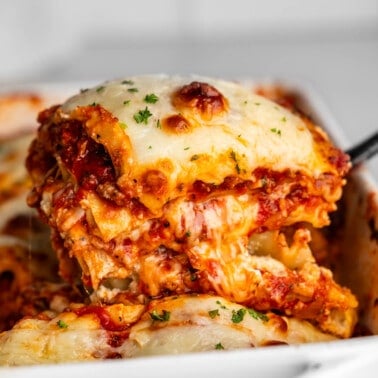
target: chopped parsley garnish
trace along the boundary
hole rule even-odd
[[[188,230],[185,234],[185,237],[190,237],[191,236],[191,232],[189,231]]]
[[[127,91],[131,93],[135,93],[138,92],[138,88],[132,87],[134,88],[128,88]]]
[[[231,159],[235,161],[236,163],[237,160],[235,151],[232,150],[230,153],[230,155]]]
[[[256,106],[260,106],[262,104],[260,102],[256,102],[254,103]]]
[[[217,299],[216,304],[218,304],[219,305],[221,309],[226,309],[228,308],[224,305],[218,300]]]
[[[98,93],[102,92],[105,88],[104,86],[101,86],[97,88],[96,91]]]
[[[96,106],[99,104],[95,102],[93,102],[93,103],[88,106]]]
[[[119,122],[119,125],[123,131],[124,130],[127,128],[127,124],[122,122]]]
[[[224,347],[221,342],[220,342],[216,344],[215,347],[216,350],[224,350]]]
[[[199,159],[199,155],[196,154],[194,155],[190,158],[190,161],[194,161]]]
[[[130,85],[134,85],[134,82],[131,80],[124,80],[120,83],[123,84]]]
[[[124,102],[123,100],[123,105],[127,105],[132,101],[130,100],[125,100]]]
[[[235,166],[235,168],[238,174],[240,174],[241,170],[239,165],[235,151],[232,150],[230,154],[231,159],[236,163]]]
[[[90,89],[86,88],[82,88],[84,89],[80,89],[80,93],[84,93],[88,91]]]
[[[184,150],[189,150],[191,148],[189,147],[185,147]]]
[[[233,310],[232,313],[232,317],[231,319],[233,323],[239,323],[243,320],[246,313],[246,309],[245,308],[241,308],[238,310]]]
[[[277,135],[281,136],[281,130],[276,128],[271,128],[270,131],[277,134]]]
[[[191,273],[190,278],[191,281],[193,282],[197,280],[198,278],[197,274],[195,273]]]
[[[154,310],[150,313],[149,313],[152,320],[157,321],[162,321],[160,322],[168,321],[170,318],[170,312],[165,310],[164,309],[160,315],[157,311],[158,310]]]
[[[158,119],[156,125],[157,128],[161,128],[161,124],[160,119]]]
[[[261,185],[262,187],[266,187],[268,184],[268,178],[265,176],[264,176],[259,180],[261,181]]]
[[[214,319],[216,316],[220,316],[219,309],[216,309],[208,311],[208,313],[210,317],[210,318]]]
[[[253,318],[257,320],[263,320],[261,321],[265,322],[269,321],[269,317],[265,314],[264,314],[252,309],[248,309],[247,312],[248,310],[249,315]]]
[[[68,328],[67,322],[66,324],[63,320],[59,319],[57,322],[58,327],[62,329]]]
[[[153,93],[149,94],[147,94],[144,99],[145,102],[147,103],[154,104],[159,100],[158,96],[157,96]]]
[[[152,149],[152,146],[150,145],[149,144],[148,149]]]
[[[138,124],[142,123],[146,124],[148,123],[148,119],[152,116],[152,114],[149,110],[147,106],[144,110],[141,110],[134,115],[134,118],[135,120]]]
[[[287,121],[286,117],[282,117],[281,120],[282,122],[286,122]]]

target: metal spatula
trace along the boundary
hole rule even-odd
[[[353,166],[357,165],[369,159],[378,153],[378,132],[375,133],[356,145],[347,150],[346,153],[350,156]]]

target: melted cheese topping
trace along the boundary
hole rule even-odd
[[[110,358],[124,358],[138,356],[185,353],[223,349],[227,350],[281,344],[292,344],[334,340],[334,337],[321,332],[308,322],[276,315],[272,313],[263,314],[228,301],[220,297],[204,295],[171,297],[151,302],[146,309],[139,305],[126,306],[121,304],[111,306],[79,308],[59,314],[54,317],[42,319],[23,319],[11,330],[0,334],[0,365],[17,365],[91,360]]]
[[[128,79],[110,82],[84,92],[68,100],[63,106],[63,111],[69,113],[79,106],[87,106],[93,104],[100,104],[118,119],[131,141],[135,161],[141,165],[166,159],[174,163],[173,176],[177,176],[184,169],[189,175],[193,170],[193,156],[228,156],[232,153],[241,170],[251,171],[255,168],[263,166],[281,170],[288,168],[295,170],[303,170],[316,176],[324,169],[324,164],[314,149],[314,141],[311,133],[302,119],[286,109],[267,99],[255,94],[251,90],[236,83],[209,78],[157,76],[134,76]],[[178,110],[174,103],[173,98],[176,91],[195,80],[205,82],[217,89],[227,101],[228,109],[220,114],[216,114],[209,119],[205,119],[191,108],[182,107]],[[183,115],[191,127],[189,132],[173,133],[166,131],[162,126],[164,118],[178,114]],[[213,170],[209,170],[199,179],[209,182],[221,182]],[[138,113],[147,109],[151,114],[145,122],[138,123],[136,119]],[[159,100],[152,104],[145,101],[146,95],[155,94]],[[235,160],[231,165],[230,173],[235,173]]]

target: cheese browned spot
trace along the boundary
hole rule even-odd
[[[177,115],[172,115],[167,117],[163,119],[162,124],[163,122],[163,129],[168,132],[176,133],[177,134],[190,132],[192,127],[189,121],[184,116],[180,114],[175,114]]]
[[[142,185],[144,192],[153,194],[157,196],[159,196],[163,194],[167,191],[167,179],[163,172],[160,171],[155,169],[151,169],[153,170],[146,171],[142,177]]]
[[[199,113],[205,120],[211,120],[213,116],[219,115],[227,110],[227,101],[221,92],[214,87],[204,82],[193,81],[189,84],[185,85],[176,92],[173,97],[173,104],[180,110],[185,109],[189,109]]]

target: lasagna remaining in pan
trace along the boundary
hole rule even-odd
[[[323,245],[318,229],[330,224],[329,213],[335,211],[350,165],[348,157],[331,143],[326,133],[291,106],[283,106],[239,84],[210,78],[155,75],[133,77],[106,83],[91,89],[85,89],[61,105],[48,108],[38,115],[39,129],[29,149],[26,164],[32,183],[27,202],[38,211],[41,220],[50,227],[53,251],[59,262],[59,275],[65,281],[52,284],[43,276],[33,288],[26,286],[39,299],[47,291],[49,295],[42,312],[25,318],[0,335],[0,364],[12,364],[75,360],[256,346],[280,343],[297,343],[351,337],[357,318],[357,300],[350,290],[336,283],[330,270],[318,263]],[[19,305],[19,316],[30,315]]]

